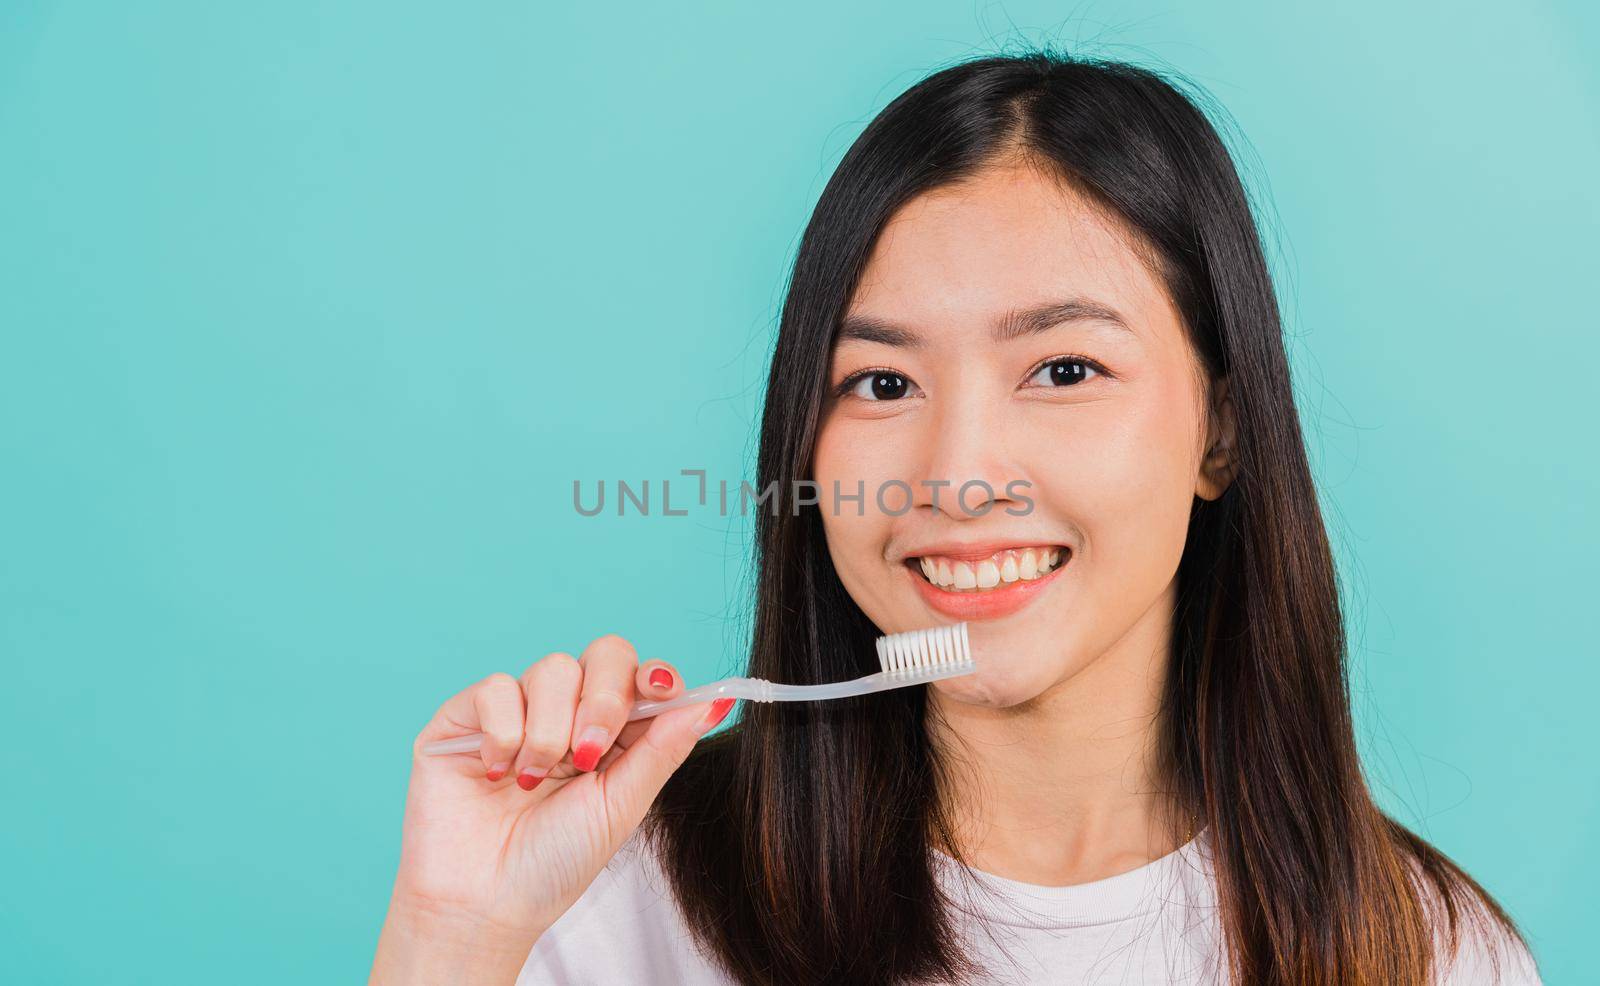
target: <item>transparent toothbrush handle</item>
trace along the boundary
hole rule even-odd
[[[652,717],[666,711],[725,697],[737,698],[755,701],[771,701],[771,683],[763,680],[741,677],[732,677],[690,689],[673,699],[661,701],[645,700],[636,702],[629,716],[628,721]]]

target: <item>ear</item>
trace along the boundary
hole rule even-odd
[[[1236,418],[1228,387],[1228,378],[1224,376],[1213,381],[1207,428],[1206,450],[1202,458],[1197,480],[1196,495],[1209,501],[1220,497],[1233,480],[1237,465],[1237,441]]]

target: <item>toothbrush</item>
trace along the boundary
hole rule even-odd
[[[695,687],[672,699],[663,701],[643,700],[635,702],[626,721],[648,718],[672,709],[724,697],[760,702],[826,700],[894,689],[972,673],[977,669],[972,657],[967,622],[877,637],[876,645],[882,671],[849,681],[808,685],[777,684],[760,678],[732,677]],[[472,734],[424,745],[423,754],[434,755],[474,752],[481,748],[483,733]]]

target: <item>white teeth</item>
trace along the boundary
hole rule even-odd
[[[977,572],[977,586],[984,589],[992,588],[1000,583],[1000,569],[992,560],[984,560],[979,564]]]
[[[1037,547],[1003,550],[982,561],[972,562],[933,556],[918,557],[918,565],[929,582],[950,591],[986,591],[1001,585],[1041,578],[1057,568],[1063,556],[1062,547]]]

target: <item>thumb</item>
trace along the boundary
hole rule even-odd
[[[713,701],[667,712],[655,717],[646,731],[597,778],[602,780],[607,815],[621,830],[611,833],[614,845],[619,845],[637,828],[668,779],[686,760],[700,738],[724,719],[736,700],[731,698],[720,698]]]

